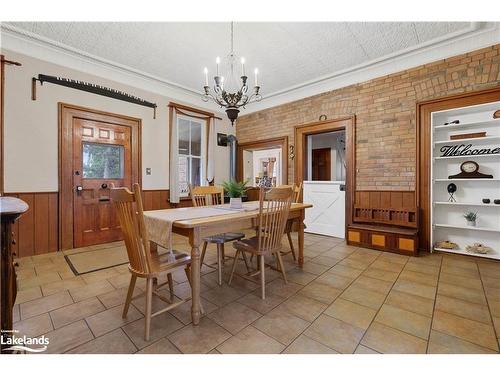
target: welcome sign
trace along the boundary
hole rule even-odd
[[[465,145],[463,144],[458,145],[446,145],[440,148],[441,157],[445,157],[468,156],[481,155],[496,154],[500,154],[500,147],[492,148],[471,148],[474,146],[471,144]]]

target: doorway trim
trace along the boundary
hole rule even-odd
[[[73,248],[73,137],[73,118],[79,118],[104,122],[112,124],[130,127],[131,131],[132,173],[132,181],[141,184],[142,176],[141,160],[142,156],[141,137],[142,119],[111,113],[75,105],[59,102],[58,107],[59,151],[58,159],[59,179],[59,250],[68,249]]]
[[[294,181],[298,185],[304,181],[304,171],[306,167],[307,143],[307,136],[317,134],[335,131],[345,130],[346,148],[346,205],[345,222],[346,226],[352,223],[352,205],[354,200],[355,188],[355,115],[334,119],[309,123],[295,126],[294,131],[295,139]]]
[[[242,181],[243,179],[243,151],[248,150],[252,150],[252,151],[269,149],[281,147],[282,149],[282,183],[287,185],[288,181],[288,136],[283,136],[285,137],[280,137],[267,139],[263,140],[246,142],[242,143],[238,143],[237,148],[237,169],[236,176],[237,180]]]

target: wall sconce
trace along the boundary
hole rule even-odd
[[[293,160],[295,156],[295,154],[294,145],[289,145],[289,159]]]

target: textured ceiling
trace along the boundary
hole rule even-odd
[[[301,23],[235,23],[234,28],[235,53],[246,58],[249,73],[257,66],[261,74],[261,86],[264,95],[288,89],[392,54],[396,54],[408,49],[415,48],[438,38],[444,38],[471,26],[468,22],[388,22],[368,23],[342,22],[320,23],[305,22]],[[102,22],[7,22],[11,25],[103,59],[129,67],[189,89],[199,91],[204,82],[203,67],[207,65],[213,74],[216,56],[226,56],[229,51],[230,23],[178,23]]]

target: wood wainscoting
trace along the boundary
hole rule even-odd
[[[352,222],[348,225],[347,234],[347,240],[348,244],[411,255],[418,255],[418,207],[416,203],[416,193],[412,191],[356,191],[354,200]]]
[[[16,257],[23,257],[48,253],[57,251],[59,247],[58,224],[58,192],[24,192],[22,193],[6,193],[5,196],[12,196],[21,199],[29,205],[29,209],[13,226],[13,234],[14,243],[11,249],[17,254]]]
[[[29,205],[29,209],[13,226],[13,238],[15,242],[12,247],[17,257],[24,257],[54,252],[60,250],[59,231],[58,202],[59,196],[58,192],[24,192],[22,193],[7,193],[4,195],[15,197],[24,201]],[[144,210],[150,210],[167,209],[172,207],[169,202],[169,190],[165,189],[163,190],[143,190],[143,196]]]

